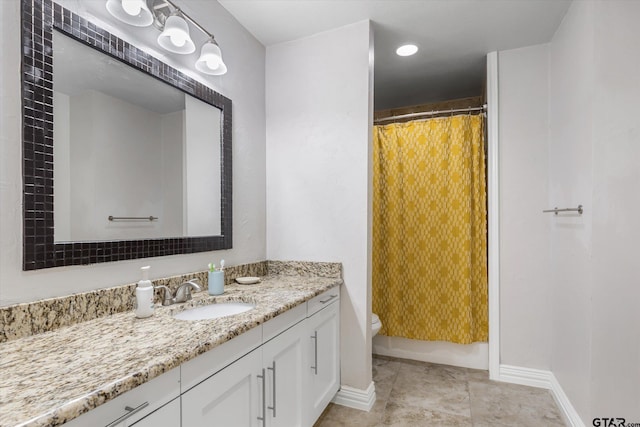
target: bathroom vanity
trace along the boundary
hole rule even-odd
[[[255,285],[227,285],[223,296],[212,297],[203,292],[194,294],[194,299],[183,304],[158,308],[152,318],[136,319],[132,312],[121,313],[0,344],[0,356],[2,360],[6,399],[0,410],[0,425],[139,426],[193,427],[208,424],[235,426],[312,426],[339,388],[339,320],[340,278],[272,275]],[[209,320],[178,320],[173,315],[190,308],[228,301],[240,301],[255,304],[255,308],[240,314]]]

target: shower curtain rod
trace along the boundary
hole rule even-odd
[[[471,107],[458,109],[440,110],[436,110],[425,112],[413,113],[387,117],[374,120],[374,124],[379,122],[390,121],[400,119],[428,116],[443,114],[447,114],[461,112],[479,111],[481,110],[483,111],[487,109],[487,103],[479,107]]]

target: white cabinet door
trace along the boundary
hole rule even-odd
[[[128,423],[127,426],[134,427],[180,427],[181,423],[180,403],[180,399],[177,398],[140,420],[132,423]]]
[[[239,427],[262,426],[262,421],[258,420],[262,413],[262,378],[258,378],[262,371],[262,364],[261,349],[256,349],[191,389],[182,395],[182,427],[197,427],[214,426]]]
[[[306,418],[305,413],[307,395],[306,389],[303,385],[304,370],[307,364],[304,346],[306,336],[305,331],[305,322],[300,322],[263,345],[263,368],[266,368],[266,410],[267,414],[266,425],[270,427],[282,427],[303,426]]]
[[[339,344],[339,306],[338,302],[334,302],[307,319],[308,345],[310,363],[307,369],[309,381],[308,412],[308,418],[305,424],[311,426],[315,422],[338,391],[340,383]]]

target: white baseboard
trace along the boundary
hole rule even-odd
[[[348,407],[365,411],[370,411],[374,404],[376,399],[375,386],[373,380],[366,390],[359,389],[343,385],[332,400],[333,403]]]
[[[585,425],[568,398],[554,374],[550,371],[513,366],[509,365],[500,365],[499,381],[541,388],[549,389],[558,405],[566,423],[572,427],[585,427]]]
[[[562,412],[565,417],[565,421],[569,423],[573,427],[585,427],[585,425],[575,409],[559,383],[554,375],[552,373],[551,384],[551,390],[556,401]]]
[[[549,371],[521,367],[501,364],[500,366],[499,381],[523,385],[540,388],[551,389],[551,377],[554,375]]]
[[[373,354],[387,356],[462,367],[486,370],[489,368],[489,347],[488,343],[474,343],[466,345],[440,341],[426,341],[416,340],[399,337],[391,337],[378,335],[372,339]]]

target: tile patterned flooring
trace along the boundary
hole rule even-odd
[[[353,427],[406,426],[539,427],[565,427],[561,414],[549,390],[489,381],[487,371],[476,370],[380,356],[373,356],[373,378],[375,382],[377,399],[372,409],[369,413],[330,403],[314,427],[348,426]]]

